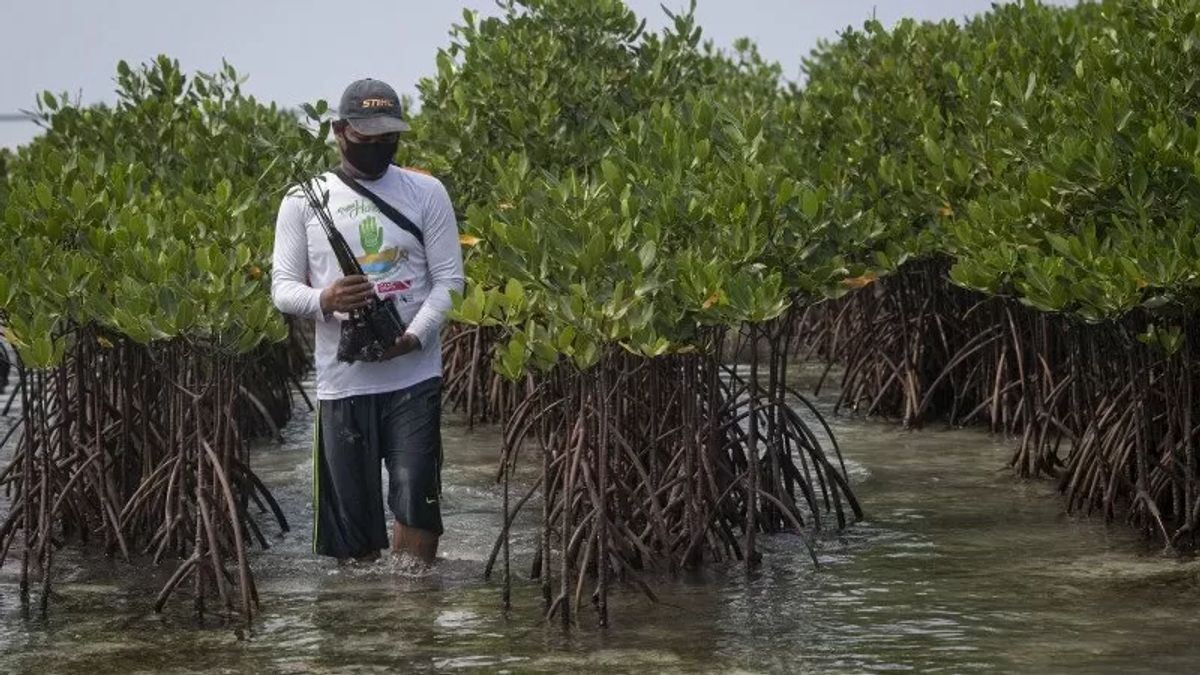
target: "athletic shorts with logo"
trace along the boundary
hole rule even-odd
[[[383,489],[380,462],[387,468],[387,507],[396,522],[440,535],[443,531],[440,504],[442,450],[440,432],[441,378],[434,378],[394,392],[320,401],[314,444],[314,552],[338,558],[361,557],[389,547],[389,525],[382,502]]]

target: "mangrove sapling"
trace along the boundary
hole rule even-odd
[[[0,311],[20,376],[21,418],[12,464],[0,471],[0,483],[11,498],[11,509],[0,522],[0,563],[15,553],[21,556],[23,599],[31,601],[30,573],[40,571],[42,608],[49,601],[54,548],[75,542],[138,564],[176,559],[183,561],[160,594],[158,610],[179,586],[191,582],[197,610],[215,596],[218,612],[249,618],[258,603],[248,559],[250,538],[265,547],[270,541],[252,512],[268,513],[286,530],[282,511],[250,467],[247,440],[265,432],[275,436],[290,414],[303,343],[283,344],[290,330],[270,308],[265,286],[271,234],[261,227],[285,180],[243,135],[261,133],[297,151],[311,143],[291,115],[243,96],[235,70],[188,78],[166,57],[140,69],[118,65],[119,104],[84,111],[46,93],[39,103],[49,131],[18,152],[8,169],[5,215],[15,245],[0,251]],[[22,270],[21,302],[14,301],[11,270]],[[178,105],[200,112],[194,115],[173,114]]]

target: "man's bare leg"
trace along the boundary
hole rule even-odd
[[[411,527],[394,521],[393,552],[397,555],[405,555],[413,557],[428,565],[433,564],[436,556],[439,540],[439,536],[429,531]]]

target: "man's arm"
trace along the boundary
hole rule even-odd
[[[273,303],[281,311],[288,314],[322,320],[326,319],[321,307],[321,290],[313,288],[308,283],[309,270],[307,237],[303,201],[291,192],[283,198],[276,221],[271,278],[271,290]]]
[[[462,291],[464,284],[463,260],[457,225],[451,201],[444,187],[439,182],[426,206],[423,221],[423,230],[428,271],[432,286],[428,296],[409,325],[407,332],[418,340],[422,348],[435,342],[446,315],[452,305],[451,290]]]

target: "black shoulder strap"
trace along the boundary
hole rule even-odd
[[[386,201],[366,188],[339,168],[335,168],[334,174],[349,187],[357,193],[371,201],[381,212],[385,216],[395,224],[415,237],[421,245],[425,245],[422,231],[414,223]]]

